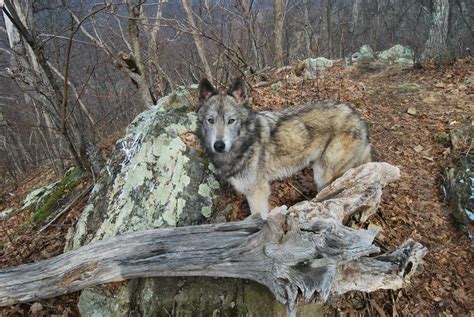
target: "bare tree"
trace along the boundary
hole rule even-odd
[[[197,32],[198,28],[196,25],[194,18],[194,13],[188,0],[181,0],[182,4],[184,8],[188,24],[190,25],[193,31],[192,35],[196,48],[204,69],[204,73],[207,78],[211,81],[213,81],[213,76],[209,65],[207,59],[201,35]]]
[[[259,12],[253,8],[254,2],[253,0],[238,0],[238,2],[242,8],[243,13],[243,17],[246,25],[252,53],[256,68],[257,69],[263,68],[265,64],[264,57],[260,52],[258,43],[257,34],[255,27],[256,19],[256,15]]]
[[[281,67],[284,65],[283,42],[283,35],[284,13],[284,0],[274,0],[274,25],[273,29],[274,41],[274,49],[275,57],[274,62],[276,67]]]
[[[327,33],[328,53],[328,58],[332,59],[333,53],[333,48],[332,27],[332,16],[333,0],[327,0],[326,3],[326,23]]]
[[[86,170],[92,167],[97,174],[102,165],[94,145],[88,139],[84,132],[80,130],[73,114],[74,107],[68,107],[68,80],[69,58],[73,41],[69,41],[65,67],[63,88],[55,77],[54,72],[44,54],[42,46],[34,35],[33,27],[32,0],[25,0],[16,4],[10,1],[6,1],[3,10],[6,27],[11,49],[15,53],[12,57],[13,66],[10,71],[11,75],[30,97],[40,103],[46,120],[59,134],[65,142],[69,153],[73,158],[77,165]],[[92,162],[92,157],[96,158],[98,162]],[[63,166],[58,166],[60,172]]]
[[[447,58],[447,39],[448,31],[449,9],[449,0],[434,0],[433,3],[432,18],[432,22],[429,33],[422,56],[423,60],[434,58],[439,61],[445,61]]]

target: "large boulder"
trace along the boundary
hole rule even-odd
[[[389,49],[382,51],[377,54],[377,57],[380,61],[392,64],[413,65],[414,61],[414,52],[410,48],[397,44]]]
[[[353,53],[351,57],[352,61],[352,62],[360,64],[367,64],[371,63],[375,61],[375,56],[374,52],[370,46],[368,45],[362,45],[362,46],[358,52]]]
[[[302,64],[304,71],[304,76],[309,79],[315,79],[319,78],[323,76],[323,71],[327,68],[331,67],[334,65],[335,61],[322,57],[319,57],[315,58],[308,58],[304,60]]]
[[[66,249],[74,249],[94,241],[124,233],[149,229],[200,224],[209,221],[220,193],[221,187],[206,158],[194,145],[195,141],[192,131],[196,129],[197,117],[190,102],[193,98],[186,89],[159,100],[157,104],[141,114],[128,126],[125,137],[118,141],[109,161],[103,170],[92,192],[88,203],[77,223],[69,235]],[[215,314],[240,316],[249,315],[285,315],[285,309],[266,288],[254,282],[233,279],[193,278],[144,278],[130,281],[117,289],[90,288],[82,292],[79,303],[79,308],[83,316],[175,316],[210,316]],[[301,309],[300,315],[314,316],[320,313],[320,305],[310,305]]]
[[[193,136],[190,132],[196,128],[196,114],[189,111],[190,93],[184,90],[174,95],[163,98],[154,106],[137,116],[127,129],[125,137],[117,141],[115,148],[107,165],[102,172],[92,192],[88,203],[76,225],[69,244],[69,248],[75,248],[91,242],[127,232],[156,228],[203,223],[210,215],[219,185],[213,173],[209,170],[207,160],[195,148],[188,146],[185,142],[193,142]]]

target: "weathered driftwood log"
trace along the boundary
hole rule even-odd
[[[281,207],[274,209],[267,221],[252,219],[238,222],[154,230],[127,234],[88,245],[47,260],[0,270],[0,306],[56,296],[98,284],[141,277],[174,276],[197,276],[234,277],[254,280],[268,287],[280,302],[287,306],[291,316],[295,313],[295,305],[298,300],[324,302],[331,296],[339,295],[351,290],[371,291],[382,288],[399,289],[415,271],[426,251],[421,244],[408,240],[393,252],[373,257],[368,256],[380,251],[373,243],[376,232],[368,230],[354,230],[343,225],[341,221],[356,212],[361,212],[364,218],[375,212],[380,200],[383,186],[399,177],[399,169],[385,163],[370,163],[350,171],[316,196],[312,201],[300,203],[288,209]]]

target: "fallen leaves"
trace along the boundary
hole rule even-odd
[[[451,150],[448,132],[462,123],[465,114],[472,115],[472,83],[465,82],[466,78],[471,78],[474,64],[474,58],[457,61],[452,67],[441,69],[432,65],[426,65],[423,71],[399,70],[390,70],[372,73],[363,73],[353,68],[346,69],[337,64],[329,70],[324,78],[315,80],[295,80],[297,70],[287,67],[278,74],[270,75],[269,82],[282,81],[276,92],[270,85],[258,88],[253,93],[255,110],[276,110],[320,99],[337,99],[350,102],[368,122],[374,157],[376,161],[386,161],[401,168],[402,176],[399,182],[391,184],[385,189],[379,212],[368,224],[353,223],[355,227],[378,231],[376,242],[383,248],[390,249],[410,237],[423,243],[429,248],[423,273],[413,278],[412,284],[399,291],[378,291],[371,294],[355,293],[349,294],[333,305],[340,311],[355,316],[379,315],[402,316],[432,315],[467,316],[474,311],[472,296],[474,277],[472,266],[473,253],[469,242],[453,225],[450,213],[443,204],[440,191],[441,173],[459,149]],[[0,266],[14,265],[52,256],[61,252],[65,233],[74,220],[74,213],[62,225],[53,227],[48,232],[47,238],[34,236],[35,230],[26,231],[19,236],[13,234],[27,217],[20,213],[1,223],[12,238],[12,245],[5,236],[0,247]],[[272,195],[270,199],[272,206],[285,204],[290,205],[313,196],[315,192],[311,170],[306,170],[288,180],[272,183]],[[4,188],[7,207],[19,208],[22,198],[31,188],[51,181],[45,179],[44,175],[52,175],[51,170],[43,169],[34,173],[15,190]],[[73,316],[76,310],[77,294],[71,294],[37,305],[38,314],[65,316]],[[230,190],[219,203],[219,210],[228,209],[227,220],[232,221],[242,219],[250,213],[245,198]],[[21,304],[0,310],[0,317],[5,311],[7,315],[27,315],[32,306]],[[199,146],[194,132],[189,131],[179,136],[189,146]],[[402,94],[396,91],[396,87],[403,87],[406,92]],[[108,142],[111,149],[114,142]],[[77,217],[80,208],[74,212]],[[461,140],[460,145],[467,143]],[[13,244],[17,249],[13,252]]]

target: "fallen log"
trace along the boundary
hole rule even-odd
[[[284,206],[276,208],[272,211],[268,220],[252,219],[236,222],[153,230],[126,234],[94,243],[43,261],[0,270],[0,306],[58,296],[100,284],[134,278],[166,276],[192,276],[233,277],[253,280],[266,286],[280,302],[286,305],[289,315],[296,315],[296,301],[311,301],[324,302],[329,298],[352,290],[371,291],[378,289],[396,289],[402,287],[416,271],[427,249],[420,244],[409,239],[391,253],[370,257],[380,249],[372,243],[377,232],[369,230],[354,230],[343,225],[343,221],[358,211],[364,220],[375,212],[380,202],[383,186],[399,178],[399,169],[386,163],[369,163],[350,171],[319,193],[313,200],[296,204],[288,209]]]

